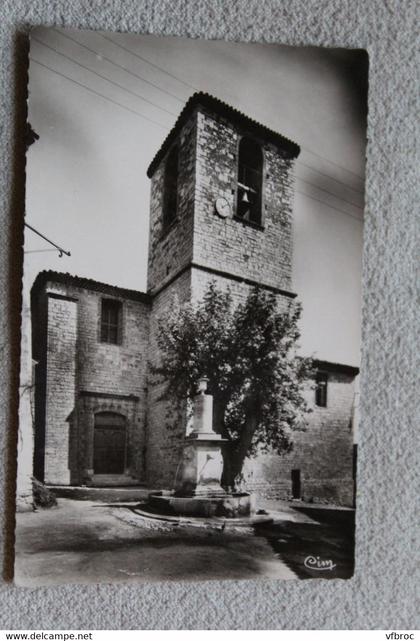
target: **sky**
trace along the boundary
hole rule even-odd
[[[25,233],[25,297],[39,270],[53,269],[144,292],[146,283],[150,183],[145,171],[189,97],[198,90],[212,94],[265,125],[297,142],[302,150],[295,169],[293,288],[303,304],[301,352],[334,362],[359,365],[362,240],[363,228],[366,103],[365,69],[360,52],[256,44],[38,28],[32,31],[30,53],[28,119],[40,139],[29,148],[27,159],[26,221],[72,255],[62,257],[28,228]]]

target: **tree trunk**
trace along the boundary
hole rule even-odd
[[[254,434],[258,425],[258,409],[260,406],[259,402],[254,399],[250,399],[247,403],[245,424],[239,438],[234,442],[225,445],[223,453],[224,465],[222,477],[222,486],[231,491],[235,489],[238,478],[242,471],[243,465],[248,452],[251,446]]]
[[[220,434],[223,438],[227,438],[224,420],[227,402],[223,400],[214,395],[213,403],[213,428],[216,433]]]
[[[216,433],[220,434],[222,438],[227,439],[222,446],[223,465],[223,469],[221,481],[221,485],[227,490],[231,490],[230,457],[230,453],[232,445],[230,441],[230,436],[227,432],[224,419],[226,410],[227,402],[219,397],[214,396],[213,415],[213,427]]]

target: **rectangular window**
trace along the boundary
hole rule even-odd
[[[121,344],[121,327],[122,305],[120,301],[109,299],[103,299],[101,309],[101,325],[100,330],[101,342],[104,342],[114,344]]]
[[[327,392],[328,378],[328,374],[320,372],[318,372],[316,376],[315,398],[315,402],[317,406],[322,407],[327,407]]]

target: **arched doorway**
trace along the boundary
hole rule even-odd
[[[125,417],[117,413],[111,412],[100,412],[95,414],[94,433],[94,451],[93,462],[94,474],[123,474],[126,466],[126,446],[127,436],[126,421]]]

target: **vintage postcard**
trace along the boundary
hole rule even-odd
[[[39,28],[30,37],[27,143],[27,169],[17,501],[15,582],[30,586],[65,583],[274,578],[282,579],[351,578],[354,568],[361,280],[367,97],[367,53],[357,50],[323,49]]]

